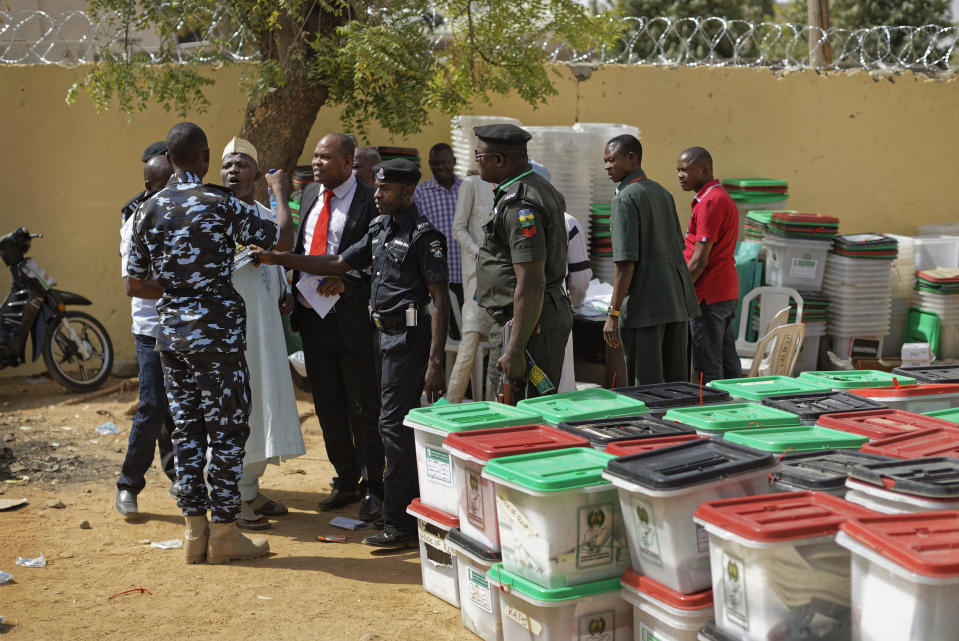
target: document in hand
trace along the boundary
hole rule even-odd
[[[339,294],[331,296],[323,296],[317,293],[317,288],[322,282],[322,277],[314,275],[303,275],[297,283],[297,289],[321,318],[324,318],[340,298]]]

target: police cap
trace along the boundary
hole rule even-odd
[[[151,144],[144,150],[141,161],[145,163],[151,158],[155,156],[166,154],[168,150],[167,142],[163,140]]]
[[[473,130],[478,139],[489,144],[511,147],[515,147],[524,145],[533,137],[527,131],[513,124],[492,124],[473,127]]]
[[[411,161],[400,158],[396,158],[378,164],[373,167],[374,175],[375,179],[381,182],[385,182],[405,184],[418,184],[421,177],[421,172]]]

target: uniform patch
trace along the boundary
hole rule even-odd
[[[532,237],[537,232],[534,212],[530,209],[522,209],[518,211],[518,218],[521,228],[521,233],[526,237]]]
[[[443,258],[443,251],[442,244],[440,240],[432,240],[429,246],[430,250],[435,258]]]

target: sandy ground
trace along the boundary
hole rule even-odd
[[[272,548],[270,557],[218,566],[184,564],[182,550],[151,549],[149,542],[183,538],[183,521],[169,493],[167,479],[155,466],[148,472],[146,489],[138,496],[142,519],[128,523],[114,510],[115,485],[132,420],[123,413],[136,400],[136,392],[117,393],[77,405],[58,405],[70,396],[50,380],[0,378],[0,499],[28,499],[29,505],[0,513],[0,571],[12,572],[14,580],[0,586],[0,635],[23,640],[164,640],[188,638],[244,640],[476,640],[460,625],[460,611],[422,590],[418,550],[385,553],[360,544],[367,532],[347,532],[328,525],[333,513],[317,513],[316,502],[326,496],[333,471],[325,457],[320,428],[314,415],[303,422],[308,455],[269,468],[261,483],[262,491],[289,506],[290,514],[273,520],[273,528],[264,532]],[[16,557],[35,557],[42,553],[49,562],[45,568],[15,567]],[[100,436],[93,428],[111,419],[120,427],[120,435]],[[317,542],[317,535],[346,534],[347,544]],[[298,403],[301,414],[311,412],[311,403],[302,395]],[[358,504],[340,512],[354,517]],[[138,588],[148,591],[113,595]],[[65,507],[50,507],[59,500]]]

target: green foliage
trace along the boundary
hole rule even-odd
[[[674,18],[718,17],[756,21],[764,20],[773,16],[775,11],[775,0],[752,1],[748,0],[620,0],[619,7],[626,15],[651,18],[665,16]]]
[[[830,27],[850,29],[880,25],[893,26],[917,26],[934,25],[947,26],[951,24],[950,0],[829,0]],[[807,0],[794,0],[782,8],[780,17],[782,21],[803,24],[808,21]]]
[[[543,41],[580,50],[613,42],[622,28],[611,13],[595,18],[574,0],[371,0],[366,2],[333,0],[89,0],[90,11],[99,16],[114,16],[114,24],[132,33],[153,31],[160,36],[160,50],[152,59],[128,41],[101,44],[99,63],[69,91],[68,100],[74,100],[80,88],[88,91],[100,111],[115,105],[127,112],[140,111],[153,101],[183,116],[208,106],[202,92],[211,81],[203,75],[204,63],[231,63],[225,52],[237,50],[239,32],[259,57],[245,81],[254,102],[289,82],[291,68],[302,64],[311,83],[328,91],[327,103],[343,106],[345,125],[359,131],[375,121],[394,133],[407,134],[420,130],[433,108],[451,114],[475,101],[488,101],[492,94],[515,92],[532,105],[542,104],[554,91]],[[186,56],[184,42],[192,43]]]
[[[739,20],[760,22],[772,19],[775,13],[775,0],[619,0],[619,10],[626,15],[645,18],[653,21],[646,26],[646,34],[633,41],[630,47],[633,54],[645,59],[656,54],[656,43],[667,30],[666,21],[658,19],[665,17],[678,22],[672,28],[681,38],[667,38],[666,55],[673,59],[685,52],[696,59],[703,59],[712,51],[720,58],[730,58],[736,53],[743,57],[755,56],[748,43],[736,52],[735,45],[736,39],[747,31],[746,25],[733,23],[724,34],[721,21],[707,21],[697,35],[692,19],[716,17],[728,20]]]

